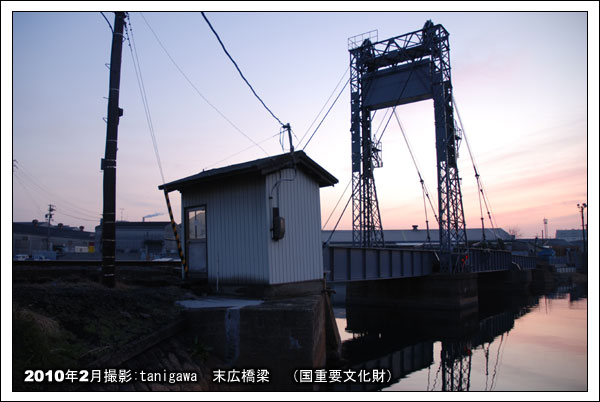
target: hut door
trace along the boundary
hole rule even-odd
[[[187,256],[188,266],[191,273],[207,272],[207,249],[206,226],[206,206],[202,206],[187,209],[187,234],[186,238],[187,244]]]

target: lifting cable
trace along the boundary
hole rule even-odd
[[[388,118],[381,134],[379,138],[377,139],[376,144],[378,144],[381,140],[388,126],[393,114],[395,114],[398,102],[400,101],[405,91],[414,71],[414,66],[410,69],[408,77],[403,86],[396,100],[395,104],[392,108],[392,112]],[[384,121],[387,114],[387,109],[383,119]],[[380,125],[377,130],[378,131],[381,126],[381,122]],[[415,62],[411,62],[412,65]]]
[[[323,228],[324,230],[327,225],[327,224],[333,215],[344,195],[348,189],[352,180],[350,180],[347,185],[343,192],[336,203],[328,218],[324,224],[323,223]]]
[[[480,213],[482,224],[482,233],[484,243],[485,241],[485,237],[484,220],[482,207],[481,203],[482,199],[485,206],[488,217],[492,228],[492,232],[495,236],[497,240],[498,238],[495,227],[497,227],[497,221],[495,226],[494,223],[495,219],[496,218],[492,219],[492,215],[489,200],[485,191],[484,190],[471,148],[462,121],[455,98],[453,95],[452,100],[458,119],[460,126],[461,131],[466,143],[473,167],[478,187],[478,191],[480,207]]]
[[[399,126],[412,159],[414,165],[417,172],[422,189],[423,199],[425,214],[427,234],[427,239],[431,246],[431,241],[429,229],[428,212],[427,214],[426,198],[429,202],[429,204],[433,212],[436,222],[439,226],[439,221],[438,217],[436,213],[436,209],[433,204],[427,187],[422,176],[417,162],[413,152],[407,136],[403,126],[394,108],[393,113]]]
[[[341,78],[339,80],[335,87],[326,101],[323,105],[321,109],[315,117],[303,136],[302,137],[298,142],[298,148],[302,142],[317,120],[335,93],[337,89],[345,77],[348,72],[350,68],[349,66],[345,71]],[[323,119],[324,120],[325,116]]]
[[[483,348],[485,360],[485,370],[486,382],[484,391],[488,391],[489,370],[489,353],[491,344],[492,343],[488,342],[487,349],[484,344]]]
[[[305,149],[313,138],[316,133],[336,103],[350,81],[350,79],[348,79],[345,84],[343,88],[340,91],[334,101],[329,108],[311,135],[302,149],[303,150]]]
[[[323,118],[305,145],[304,144],[303,151],[314,136],[316,132],[319,128],[335,104],[349,83],[350,81],[350,77],[344,86],[341,90]],[[342,218],[349,204],[352,199],[352,194],[351,194],[340,216],[329,237],[325,243],[324,242],[324,247],[328,246],[328,245]],[[411,75],[414,70],[415,69],[411,69],[408,80],[405,83],[397,99],[400,100],[405,90]],[[377,143],[380,141],[388,126],[390,119],[391,121],[392,113],[389,117],[386,123]],[[336,207],[334,207],[334,212],[351,182],[351,180],[346,187],[340,198],[336,204]],[[387,114],[387,110],[384,116],[384,121]],[[395,111],[396,106],[392,109]],[[326,223],[328,222],[331,216],[330,216]],[[343,79],[346,73],[344,73]]]
[[[338,94],[334,101],[323,118],[302,149],[304,150],[315,134],[339,98],[347,86],[350,82],[350,77],[346,82],[344,86]],[[408,83],[415,68],[411,68],[408,78],[401,90],[397,100],[399,101],[402,97],[406,89]],[[379,138],[375,143],[376,145],[380,142],[383,135],[391,119],[391,114],[386,123],[382,133]],[[386,110],[384,117],[377,129],[374,136],[375,138],[377,133],[379,131],[383,122],[386,118],[388,111]],[[348,72],[349,68],[348,68],[336,86],[337,88],[345,75]],[[396,106],[392,109],[395,110]],[[301,142],[304,137],[303,135]],[[332,97],[330,96],[328,100]]]
[[[341,220],[349,204],[352,199],[352,194],[351,194],[344,208],[341,213],[339,218],[334,227],[329,237],[325,243],[324,243],[323,247],[327,247]]]
[[[127,15],[128,23],[125,24],[128,44],[130,49],[137,81],[140,92],[148,126],[154,149],[156,159],[163,185],[165,184],[165,180],[153,126],[142,74],[130,20],[128,13]],[[163,188],[168,211],[172,228],[183,270],[182,276],[186,277],[189,271],[182,247],[174,217],[167,188]]]
[[[383,118],[381,119],[377,128],[373,134],[373,138],[374,136],[376,138],[382,127],[384,120],[385,122],[387,118],[388,119],[389,108],[386,108],[384,114]],[[372,122],[374,120],[378,110],[374,110],[372,115],[371,118]],[[381,139],[382,134],[379,138],[380,141]]]
[[[492,377],[490,386],[489,391],[493,390],[494,385],[496,385],[496,378],[499,366],[499,363],[501,359],[501,349],[503,344],[504,338],[504,332],[501,336],[500,343],[497,350],[496,356],[496,360],[494,365]],[[506,332],[507,338],[508,336],[508,332]]]

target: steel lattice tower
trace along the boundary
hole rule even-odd
[[[457,263],[453,263],[452,252],[457,252],[460,246],[467,244],[466,229],[457,161],[459,144],[461,139],[460,134],[456,127],[454,116],[448,33],[443,26],[426,23],[423,32],[423,39],[431,52],[432,68],[432,86],[435,115],[438,187],[439,229],[440,245],[442,256],[447,261],[442,261],[442,271],[459,272],[463,269]]]
[[[373,145],[371,129],[371,115],[369,110],[363,106],[363,77],[367,72],[368,65],[364,62],[370,59],[372,49],[371,43],[367,38],[361,46],[350,51],[351,62],[350,73],[351,105],[352,162],[352,191],[353,231],[353,244],[364,247],[383,246],[384,240],[373,172],[374,168],[381,166],[378,151]]]
[[[442,342],[441,360],[440,364],[442,368],[442,391],[470,391],[470,381],[472,360],[472,356],[470,346],[464,342]]]
[[[435,121],[438,191],[439,227],[442,272],[460,272],[463,268],[451,256],[467,244],[466,230],[457,161],[458,151],[461,138],[454,119],[450,61],[449,34],[442,25],[435,25],[428,20],[422,29],[386,40],[371,42],[371,36],[362,35],[349,40],[350,62],[352,158],[353,191],[352,195],[353,211],[353,244],[365,247],[380,246],[384,243],[383,233],[373,174],[373,168],[381,166],[378,145],[373,143],[371,129],[371,111],[433,98]]]

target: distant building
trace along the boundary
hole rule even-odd
[[[384,230],[384,240],[387,245],[397,245],[416,246],[425,244],[429,244],[427,237],[427,230],[417,228],[419,227],[414,225],[413,229],[401,230]],[[322,230],[322,241],[326,242],[331,236],[330,244],[352,244],[352,230],[337,230],[331,235],[331,231]],[[514,237],[501,228],[491,229],[485,229],[485,237],[487,242],[494,242],[499,238],[506,242],[514,239]],[[482,241],[483,237],[481,229],[467,229],[467,238],[469,243]],[[435,245],[439,244],[439,229],[429,229],[430,243]]]
[[[556,235],[554,236],[558,239],[562,239],[571,242],[575,242],[582,241],[583,239],[582,230],[580,229],[571,229],[567,230],[556,230]]]
[[[13,238],[13,256],[20,254],[31,256],[36,252],[51,250],[62,252],[94,252],[95,239],[93,232],[85,232],[83,226],[76,228],[60,224],[48,227],[47,222],[41,223],[34,219],[32,222],[13,222],[12,226],[13,230],[12,234]]]
[[[173,250],[176,252],[177,248],[172,239],[174,238],[170,221],[145,221],[139,222],[117,221],[115,226],[116,240],[116,251],[118,259],[145,259],[158,257],[167,254]],[[98,251],[101,252],[102,224],[95,227],[95,237]]]
[[[207,275],[210,283],[226,285],[271,285],[309,281],[321,281],[323,274],[323,258],[321,238],[320,205],[320,187],[331,186],[339,181],[300,150],[292,155],[285,154],[207,171],[159,186],[160,189],[181,191],[184,251],[189,267],[191,277]]]

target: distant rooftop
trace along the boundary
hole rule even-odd
[[[34,224],[31,222],[13,222],[12,227],[13,234],[39,236],[48,236],[59,238],[84,239],[89,239],[94,237],[94,232],[83,231],[78,228],[67,226],[50,226],[39,224]]]
[[[172,223],[169,221],[118,221],[115,223],[117,228],[141,228],[139,227],[148,228],[158,228],[156,227],[162,228],[167,225],[169,225]],[[95,229],[101,228],[102,225],[97,225]]]
[[[535,242],[539,246],[552,246],[571,247],[578,244],[576,243],[579,241],[582,239],[577,239],[573,240],[556,238],[543,238],[545,239],[539,238],[520,238],[516,241],[522,242],[526,242],[534,244]]]
[[[168,183],[158,186],[161,190],[166,189],[169,191],[180,190],[188,186],[213,182],[250,175],[258,175],[263,176],[280,170],[286,168],[293,168],[295,162],[297,167],[310,176],[322,187],[330,186],[338,183],[338,180],[323,168],[310,158],[302,151],[296,151],[294,154],[294,161],[289,153],[269,157],[201,172],[197,174]]]
[[[397,243],[423,243],[427,242],[427,231],[424,229],[408,229],[404,230],[384,230],[384,238],[385,242],[390,244]],[[510,241],[514,237],[501,228],[493,229],[485,229],[486,241],[495,241],[498,237],[504,241]],[[336,230],[332,236],[331,243],[352,243],[352,230]],[[482,229],[467,229],[467,238],[469,242],[482,240]],[[430,229],[430,238],[432,243],[439,243],[439,229]],[[331,231],[322,230],[322,241],[325,242],[330,237]]]

